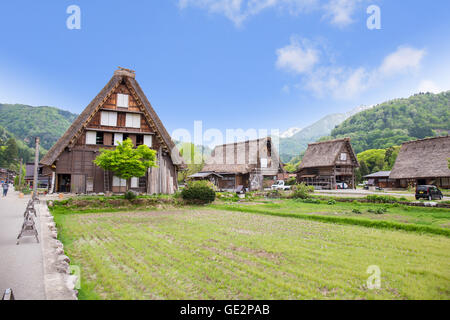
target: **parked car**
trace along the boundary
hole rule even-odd
[[[335,185],[337,185],[337,189],[348,189],[348,184],[344,182],[339,182]]]
[[[291,186],[285,185],[285,181],[283,180],[278,180],[276,183],[271,186],[271,189],[274,190],[290,190],[291,188]]]
[[[430,200],[430,201],[434,199],[438,200],[442,200],[443,199],[443,195],[441,191],[435,186],[431,185],[420,185],[416,187],[416,192],[415,196],[416,200],[422,198]]]

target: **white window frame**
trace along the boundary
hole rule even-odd
[[[141,116],[140,114],[126,113],[126,120],[125,127],[132,128],[140,128],[141,126]]]
[[[152,135],[144,135],[143,142],[143,144],[149,147],[150,148],[152,147],[153,137]]]
[[[113,180],[112,185],[114,187],[126,187],[126,180],[124,179],[120,179],[119,177],[115,176],[113,176]]]
[[[116,106],[119,107],[124,108],[128,108],[129,106],[129,95],[119,93],[118,95],[117,93],[117,101]]]
[[[343,152],[340,154],[340,161],[347,161],[347,153]]]
[[[102,111],[101,114],[101,125],[104,126],[117,126],[117,112]]]
[[[268,166],[268,159],[266,158],[261,158],[261,168],[267,168]]]
[[[86,131],[86,145],[96,145],[97,143],[97,132],[95,131]]]
[[[114,146],[117,146],[119,143],[118,142],[122,143],[123,141],[123,133],[114,133],[114,137],[113,135],[114,141]]]
[[[133,188],[139,188],[139,178],[135,177],[133,177],[131,178],[130,187]]]

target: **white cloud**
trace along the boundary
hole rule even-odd
[[[331,23],[340,27],[343,27],[352,23],[353,23],[353,15],[356,8],[357,2],[360,2],[360,0],[330,0],[324,7],[325,13],[323,17],[330,20]]]
[[[330,96],[339,99],[349,99],[354,97],[392,77],[412,71],[420,67],[422,60],[426,53],[424,49],[417,49],[410,47],[400,47],[394,52],[387,55],[382,61],[379,66],[374,68],[358,67],[354,68],[335,65],[332,58],[329,53],[324,52],[313,46],[305,38],[301,43],[293,37],[289,45],[277,50],[277,59],[276,64],[278,68],[288,72],[293,72],[302,76],[301,81],[296,87],[305,90],[309,90],[319,97]],[[434,92],[438,89],[431,81],[422,82],[422,87]],[[322,56],[326,58],[319,61]]]
[[[388,76],[392,75],[406,72],[410,71],[419,67],[422,60],[426,53],[425,49],[417,49],[409,47],[399,47],[396,51],[388,55],[384,60],[379,70],[382,75]]]
[[[357,4],[360,0],[178,0],[179,9],[184,9],[188,7],[195,7],[204,9],[211,13],[223,15],[233,22],[238,27],[242,25],[244,21],[250,17],[258,14],[264,10],[269,9],[276,9],[286,11],[292,15],[297,15],[301,13],[305,13],[316,10],[320,10],[324,11],[323,17],[331,22],[331,24],[341,27],[349,24],[353,22],[353,17]]]
[[[319,59],[319,52],[315,49],[304,39],[301,44],[296,38],[292,37],[290,44],[284,47],[277,50],[277,59],[276,64],[277,68],[290,72],[299,74],[304,73],[309,71],[318,63]]]
[[[434,93],[439,93],[443,91],[444,90],[437,85],[437,84],[430,80],[424,80],[419,84],[418,91],[421,92],[425,93],[429,92]]]

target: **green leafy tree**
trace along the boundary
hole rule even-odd
[[[184,171],[179,172],[178,178],[179,182],[184,182],[187,177],[200,171],[203,169],[205,161],[205,157],[203,153],[192,143],[182,143],[179,149],[182,156],[187,164],[187,170],[182,170]]]
[[[361,177],[361,178],[369,174],[370,173],[368,168],[366,162],[362,160],[358,161],[360,162],[360,166],[359,170]]]
[[[114,175],[122,179],[128,180],[134,177],[140,178],[145,175],[149,167],[157,167],[156,162],[156,152],[143,144],[135,149],[130,138],[121,143],[114,149],[100,149],[101,154],[94,160],[94,163],[106,171],[112,171]],[[128,188],[128,182],[127,184],[127,190]]]
[[[19,155],[18,153],[18,149],[16,141],[14,138],[11,138],[7,141],[6,146],[6,147],[4,151],[4,158],[7,165],[9,165],[14,164],[17,160]]]

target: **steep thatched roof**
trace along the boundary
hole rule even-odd
[[[402,146],[390,175],[390,179],[406,179],[410,178],[414,179],[421,178],[444,177],[450,177],[450,171],[447,159],[450,158],[450,136],[445,136],[443,137],[439,137],[413,141],[404,143]]]
[[[335,165],[340,155],[340,153],[346,146],[348,151],[349,149],[351,160],[355,166],[359,166],[356,156],[350,143],[350,138],[345,138],[343,139],[339,139],[327,141],[313,143],[309,144],[298,170],[306,168],[324,167],[331,166]]]
[[[385,178],[389,177],[391,171],[379,171],[365,176],[362,178]]]
[[[147,119],[155,132],[157,137],[162,143],[166,152],[170,154],[174,165],[184,166],[184,161],[167,131],[139,85],[135,79],[135,74],[128,69],[119,68],[107,84],[76,119],[65,133],[48,152],[41,161],[41,164],[50,166],[55,162],[64,149],[77,139],[93,116],[102,106],[120,84],[125,83],[145,112]]]
[[[261,168],[261,173],[264,175],[275,175],[279,172],[283,171],[277,151],[270,137],[260,139],[221,145],[215,147],[210,158],[207,161],[202,171],[202,172],[206,172],[242,174],[248,173],[260,168],[261,159],[268,159],[267,168]],[[267,148],[268,144],[270,147],[270,157]]]

